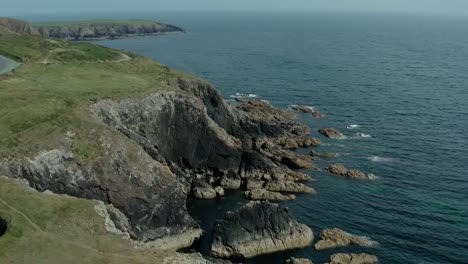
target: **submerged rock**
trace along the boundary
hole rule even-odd
[[[349,254],[343,253],[339,253],[331,256],[329,264],[371,264],[376,263],[378,262],[378,258],[374,255],[366,254],[367,253],[355,254],[353,253]]]
[[[349,170],[342,164],[331,164],[327,169],[330,173],[348,177],[352,179],[361,180],[374,180],[378,178],[378,177],[373,174],[367,174],[358,170]]]
[[[326,115],[320,112],[314,111],[312,114],[313,117],[318,118],[324,118]]]
[[[337,154],[335,153],[318,153],[314,151],[310,151],[309,154],[312,157],[329,158],[333,158],[337,156]]]
[[[247,191],[245,192],[245,196],[250,199],[253,200],[258,200],[279,201],[283,201],[292,200],[296,198],[295,195],[289,194],[291,195],[284,195],[278,192],[274,192],[263,189],[252,189],[254,190]]]
[[[214,231],[214,237],[211,250],[212,256],[225,258],[232,257],[249,258],[264,254],[293,249],[307,247],[313,240],[313,234],[311,229],[305,225],[298,223],[289,213],[287,209],[275,204],[264,202],[250,202],[250,203],[233,212],[227,212],[223,219],[217,222]]]
[[[339,131],[333,128],[324,128],[319,130],[319,133],[327,137],[334,139],[343,137],[343,134]]]
[[[311,260],[303,258],[291,258],[286,261],[286,264],[313,264],[313,262]]]
[[[342,230],[337,228],[327,229],[321,231],[319,235],[320,239],[314,246],[316,250],[321,250],[334,248],[345,247],[353,245],[370,247],[376,245],[377,243],[364,236],[358,236],[350,234]]]

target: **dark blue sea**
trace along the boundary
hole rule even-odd
[[[227,100],[237,93],[254,94],[278,107],[286,108],[291,104],[309,105],[328,116],[323,119],[315,119],[308,115],[299,114],[299,120],[312,128],[314,137],[320,138],[325,144],[315,150],[321,152],[336,152],[339,156],[334,160],[320,160],[316,163],[324,168],[331,162],[341,162],[347,166],[377,175],[379,179],[373,182],[353,181],[319,172],[308,172],[316,181],[308,184],[317,190],[317,195],[299,195],[298,200],[283,203],[299,221],[311,227],[316,235],[323,228],[339,227],[351,233],[367,236],[381,244],[375,248],[355,247],[317,252],[312,247],[253,259],[247,263],[282,263],[291,256],[311,258],[315,263],[324,263],[332,253],[342,252],[371,253],[377,255],[382,263],[468,263],[468,18],[435,16],[379,14],[287,13],[171,13],[167,14],[136,14],[137,18],[157,19],[183,27],[188,33],[182,34],[97,42],[102,45],[133,51],[153,58],[174,68],[194,74],[208,80],[221,90]],[[228,210],[234,209],[247,202],[240,192],[232,192],[222,201],[189,201],[190,210],[208,232],[197,249],[208,255],[213,222]],[[336,127],[348,137],[340,140],[328,140],[318,135],[317,130],[324,127]]]

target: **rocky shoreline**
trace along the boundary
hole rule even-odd
[[[136,247],[172,250],[189,247],[206,232],[187,210],[187,197],[192,196],[198,199],[214,199],[224,196],[225,190],[242,190],[246,197],[254,201],[232,212],[228,212],[214,227],[214,238],[211,250],[213,256],[224,258],[236,257],[249,258],[264,254],[309,246],[314,238],[311,228],[297,222],[286,208],[266,201],[285,201],[295,199],[297,194],[315,194],[310,176],[297,170],[321,170],[312,161],[320,155],[312,151],[310,155],[297,154],[295,149],[321,146],[320,140],[310,137],[310,128],[295,121],[294,112],[276,108],[263,100],[240,100],[238,105],[229,105],[214,87],[204,81],[189,77],[172,77],[162,81],[167,90],[124,99],[101,99],[90,102],[83,113],[95,127],[78,133],[72,129],[63,132],[60,139],[53,143],[53,147],[28,156],[11,156],[0,161],[0,175],[27,182],[30,187],[41,192],[49,192],[100,201],[95,211],[105,219],[107,231],[117,233],[132,241]],[[77,30],[80,32],[40,30],[26,23],[2,19],[0,25],[12,31],[61,38],[79,40],[93,36],[114,37],[112,27],[109,31]],[[77,150],[82,139],[79,134],[94,139],[96,150],[83,158]],[[336,166],[327,169],[332,173],[355,179],[370,178],[370,175]],[[303,106],[295,106],[295,110],[310,114],[314,117],[325,117],[321,114]],[[324,129],[322,135],[338,139],[342,134],[334,129]],[[120,34],[153,34],[156,28],[140,31],[128,31]],[[328,153],[321,156],[334,157]]]

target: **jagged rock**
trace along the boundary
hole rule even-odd
[[[230,171],[227,175],[225,175],[221,178],[220,185],[222,188],[227,189],[240,189],[241,185],[241,177],[238,175]]]
[[[292,110],[299,111],[305,113],[314,113],[313,108],[307,106],[301,105],[290,105],[290,107]]]
[[[312,157],[330,158],[333,158],[337,156],[337,154],[335,153],[318,153],[314,151],[310,151],[309,154]]]
[[[126,217],[121,211],[116,208],[111,204],[105,206],[109,215],[110,220],[112,221],[117,229],[123,232],[128,233],[130,230],[130,225],[127,218]]]
[[[378,259],[375,255],[365,254],[367,253],[358,254],[350,253],[352,254],[342,253],[337,253],[339,254],[335,254],[330,257],[330,263],[328,264],[369,264],[378,263]]]
[[[265,189],[270,191],[279,192],[284,192],[303,193],[315,193],[315,190],[301,183],[297,183],[292,181],[271,181],[266,184]]]
[[[286,155],[281,158],[281,163],[291,168],[304,168],[310,170],[317,170],[317,167],[310,162],[311,158],[307,156],[299,155],[295,154],[297,155]]]
[[[286,208],[266,202],[250,202],[250,203],[233,212],[227,212],[223,219],[218,221],[215,226],[211,251],[212,255],[216,257],[234,257],[249,258],[264,254],[298,248],[306,247],[313,241],[313,234],[311,229],[293,219]]]
[[[252,189],[254,190],[247,191],[246,190],[245,195],[248,199],[255,200],[259,200],[278,201],[283,201],[292,200],[296,198],[295,195],[284,195],[278,192],[274,192],[263,189]]]
[[[327,137],[334,139],[343,137],[343,134],[339,131],[333,128],[324,128],[319,130],[319,133]]]
[[[319,139],[313,138],[311,139],[310,139],[308,146],[312,147],[316,147],[321,145],[321,141]]]
[[[313,262],[311,260],[303,258],[291,258],[287,260],[286,259],[286,264],[313,264]]]
[[[362,172],[358,170],[349,170],[342,164],[331,164],[327,169],[330,173],[348,177],[352,179],[361,180],[373,180],[378,179],[376,178],[378,177],[373,174],[367,174]]]
[[[330,173],[335,174],[342,175],[346,175],[348,171],[344,165],[342,164],[331,164],[327,169]]]
[[[219,186],[215,187],[214,189],[218,197],[221,197],[225,195],[225,192],[223,188]]]
[[[342,230],[337,228],[327,229],[321,231],[319,235],[320,239],[314,246],[316,250],[321,250],[333,248],[344,247],[354,245],[370,247],[371,246],[375,246],[377,243],[364,236],[358,236],[347,233]]]

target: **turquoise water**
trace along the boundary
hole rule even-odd
[[[280,263],[292,256],[307,257],[318,263],[324,262],[334,252],[366,252],[378,255],[382,263],[468,263],[468,257],[468,29],[468,18],[348,14],[252,14],[177,13],[158,15],[156,18],[186,28],[187,34],[98,42],[103,45],[129,50],[149,56],[170,66],[205,78],[219,88],[228,100],[234,93],[253,93],[279,107],[285,108],[290,104],[305,104],[327,114],[327,118],[318,120],[302,114],[299,119],[313,128],[315,137],[320,137],[315,130],[324,127],[336,127],[349,137],[342,140],[321,139],[327,144],[315,150],[339,153],[337,160],[349,167],[376,174],[380,179],[374,182],[356,182],[319,172],[309,174],[318,181],[308,184],[317,190],[317,195],[300,195],[296,201],[284,203],[299,221],[309,225],[315,233],[324,228],[339,227],[349,232],[370,237],[381,244],[375,248],[353,248],[317,252],[309,248],[254,259],[250,263]],[[235,208],[246,202],[240,193],[233,192],[223,201],[189,201],[189,207],[205,228],[210,231],[216,218],[226,210]],[[197,248],[204,254],[209,254],[210,233]],[[318,164],[324,168],[330,160],[318,160]],[[155,18],[149,14],[139,14],[138,18]],[[363,133],[372,136],[365,139],[356,134]],[[360,126],[354,129],[346,129],[352,123]]]

